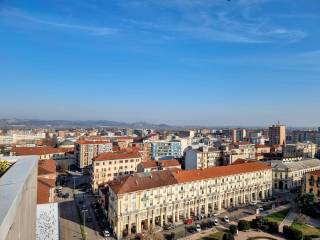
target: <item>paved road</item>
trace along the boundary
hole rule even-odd
[[[279,227],[279,232],[283,233],[281,232],[283,232],[283,227],[286,226],[291,226],[293,222],[298,215],[299,214],[294,211],[294,210],[290,210],[290,212],[288,214],[282,222]]]
[[[87,235],[87,240],[100,240],[105,239],[100,235],[101,231],[98,222],[95,218],[93,211],[91,207],[91,202],[94,201],[94,197],[79,191],[75,189],[76,201],[73,197],[73,186],[74,180],[69,176],[66,183],[63,188],[62,192],[68,192],[70,197],[67,199],[56,198],[56,200],[59,204],[59,210],[60,232],[61,240],[77,240],[82,239],[80,228],[80,222],[82,222],[83,214],[81,214],[81,219],[80,221],[77,205],[81,208],[82,204],[78,204],[79,196],[77,199],[77,196],[81,195],[81,199],[85,200],[85,204],[89,210],[85,213],[86,217],[86,221],[88,216],[92,217],[93,222],[85,222],[85,231]],[[76,185],[80,183],[87,182],[88,180],[87,176],[83,176],[81,177],[77,177],[75,180]],[[86,196],[83,198],[82,196]]]
[[[63,240],[77,240],[82,239],[81,233],[80,230],[78,214],[74,204],[72,200],[69,201],[59,202],[59,208],[60,228],[60,239]]]

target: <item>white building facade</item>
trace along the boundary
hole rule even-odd
[[[260,162],[233,165],[210,168],[200,170],[178,171],[161,171],[150,173],[137,174],[133,176],[128,176],[120,181],[116,181],[109,183],[108,194],[108,220],[113,229],[117,239],[122,239],[125,235],[130,234],[139,233],[152,227],[161,226],[170,222],[178,224],[185,220],[197,215],[218,212],[223,208],[227,208],[241,204],[247,204],[253,201],[267,198],[272,195],[272,171],[270,166]]]

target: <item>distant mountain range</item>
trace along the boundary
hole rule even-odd
[[[238,128],[256,129],[267,128],[268,126],[231,126],[202,126],[198,125],[178,126],[171,125],[165,124],[156,124],[145,122],[144,121],[131,123],[114,121],[104,120],[50,120],[28,119],[0,119],[0,128],[53,128],[57,129],[76,128],[95,128],[99,127],[130,128],[134,128],[138,129],[141,128],[145,128],[163,130],[167,129],[170,130],[180,130],[198,128],[214,128],[218,129],[225,128]],[[315,130],[318,128],[312,127],[287,127],[288,130],[301,129]]]
[[[165,124],[154,124],[146,122],[138,122],[130,123],[113,121],[105,120],[77,120],[73,121],[69,120],[49,120],[27,119],[0,119],[0,128],[87,128],[102,127],[135,128],[141,128],[164,129],[169,129],[180,128],[178,127],[172,126]]]

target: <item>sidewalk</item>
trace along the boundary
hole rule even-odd
[[[237,236],[235,236],[235,240],[242,240],[247,239],[251,237],[257,237],[257,236],[261,237],[262,240],[264,236],[266,238],[268,238],[266,237],[278,240],[283,240],[285,239],[279,236],[272,235],[268,233],[264,232],[250,231],[246,232],[240,231],[239,232]]]
[[[294,212],[296,211],[291,210],[279,226],[279,232],[282,233],[283,231],[283,226],[288,225],[286,226],[291,226],[291,225],[294,220],[298,215],[298,213]]]
[[[189,236],[181,238],[178,239],[180,240],[198,240],[204,237],[219,231],[219,229],[218,231],[215,227],[214,229],[211,229],[203,231],[199,233],[193,234]]]

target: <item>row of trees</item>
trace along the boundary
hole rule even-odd
[[[260,229],[267,232],[274,233],[278,233],[279,231],[279,225],[277,222],[267,221],[260,217],[256,217],[258,218],[251,220],[253,221],[240,220],[238,223],[238,229],[241,231],[246,231],[250,229],[250,228],[259,229]]]

